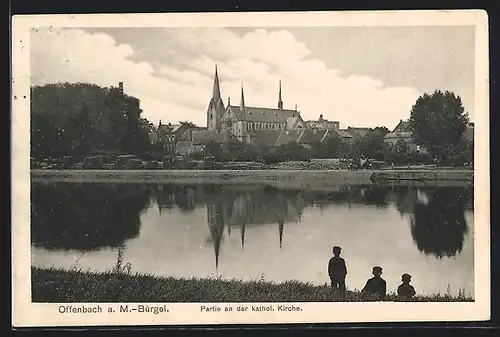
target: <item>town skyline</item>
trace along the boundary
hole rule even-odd
[[[124,82],[124,92],[140,99],[144,117],[154,124],[184,121],[189,121],[200,126],[206,126],[206,110],[211,97],[214,74],[217,65],[223,104],[239,105],[241,86],[245,87],[245,103],[252,106],[265,107],[277,107],[279,84],[281,80],[284,109],[297,108],[304,120],[317,120],[321,114],[327,120],[340,121],[340,128],[385,126],[392,130],[400,120],[409,118],[411,107],[420,95],[438,90],[449,90],[460,96],[471,120],[474,121],[474,27],[354,27],[252,28],[109,28],[75,29],[39,29],[32,33],[31,75],[33,85],[63,82],[83,82],[106,86],[115,86],[120,82]]]

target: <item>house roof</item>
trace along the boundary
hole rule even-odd
[[[245,106],[245,111],[243,112],[241,111],[239,106],[227,106],[239,120],[244,120],[252,122],[277,123],[286,123],[288,117],[298,117],[301,119],[299,111],[284,109],[282,110],[275,108],[257,107]]]
[[[164,133],[173,132],[174,125],[170,124],[160,124],[157,129],[158,133]]]
[[[339,121],[333,121],[325,120],[321,121],[313,120],[309,120],[304,123],[310,127],[321,129],[328,129],[337,128],[339,124]]]
[[[392,132],[387,134],[384,138],[387,139],[405,139],[412,138],[412,132],[404,131],[406,132]]]
[[[346,131],[350,133],[354,136],[364,137],[367,133],[371,131],[371,128],[367,127],[348,127]]]
[[[322,141],[329,132],[329,130],[323,129],[305,129],[298,140],[299,143],[305,144],[318,143]]]
[[[407,121],[400,120],[400,121],[396,126],[393,131],[394,132],[398,131],[401,132],[407,132],[411,131],[410,127],[410,123]]]
[[[350,126],[349,125],[348,130],[363,131],[371,131],[371,128],[369,127],[352,127]]]
[[[288,137],[292,141],[297,142],[305,131],[307,129],[298,129],[288,130],[284,129],[283,131],[282,129],[282,133]]]
[[[335,132],[342,138],[353,138],[353,134],[352,136],[347,130],[340,130],[334,129],[330,131]]]
[[[252,131],[248,131],[248,135],[249,134],[251,138],[251,142],[256,145],[273,146],[276,144],[281,132],[280,130],[254,130]]]
[[[294,141],[298,138],[298,135],[295,134],[297,134],[299,130],[290,130],[292,131],[285,130],[281,130],[281,131],[275,143],[276,146],[284,145]],[[290,132],[293,132],[291,135]]]
[[[210,130],[204,130],[196,129],[192,131],[192,143],[195,145],[205,145],[210,142],[222,143],[228,140],[237,140],[237,137],[228,132],[218,132]]]

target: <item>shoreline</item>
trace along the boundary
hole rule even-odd
[[[95,302],[183,302],[192,303],[203,302],[207,303],[228,302],[338,302],[364,302],[372,300],[368,295],[362,294],[357,290],[348,290],[346,296],[342,300],[338,295],[333,294],[329,285],[314,285],[310,283],[295,281],[289,281],[278,283],[261,280],[253,281],[231,280],[225,280],[214,278],[184,278],[160,277],[138,274],[130,274],[125,271],[94,272],[88,271],[53,269],[47,269],[31,266],[32,302],[59,303],[78,302],[82,303]],[[446,294],[420,295],[415,296],[410,302],[474,302],[473,298],[461,293],[454,295]],[[386,301],[405,301],[394,294],[388,294]]]
[[[108,182],[171,183],[264,183],[292,185],[322,184],[339,185],[345,184],[366,185],[381,183],[412,184],[431,184],[460,186],[473,184],[474,172],[470,169],[398,169],[390,170],[386,169],[378,170],[369,169],[363,170],[305,170],[287,169],[265,170],[53,170],[31,169],[30,173],[32,181],[77,182]]]

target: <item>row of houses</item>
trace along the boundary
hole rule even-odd
[[[190,123],[172,124],[162,124],[160,120],[160,123],[156,130],[150,133],[150,142],[157,142],[161,141],[164,145],[167,153],[187,156],[195,152],[201,152],[208,143],[217,143],[221,144],[229,142],[237,142],[255,145],[255,146],[272,147],[283,145],[292,142],[307,146],[316,143],[322,143],[333,137],[337,137],[348,143],[352,143],[356,137],[361,137],[370,129],[352,128],[348,129],[308,127],[302,128],[265,129],[249,130],[246,133],[243,140],[229,130],[209,130],[208,128],[196,126]]]
[[[161,141],[164,145],[167,153],[186,156],[196,152],[201,152],[208,143],[242,142],[242,139],[233,134],[230,130],[210,130],[206,127],[200,127],[190,123],[170,124],[164,124],[160,122],[159,126],[149,134],[151,142]],[[306,146],[316,143],[322,143],[335,136],[350,145],[354,140],[364,137],[372,128],[350,127],[346,129],[318,127],[320,125],[314,125],[309,127],[290,129],[286,128],[277,130],[271,129],[249,130],[243,142],[257,146],[274,147],[293,142]],[[393,130],[384,136],[384,142],[389,150],[393,149],[397,143],[403,141],[408,151],[426,153],[426,149],[417,145],[412,136],[408,121],[401,120]],[[469,123],[464,136],[470,140],[474,138],[474,123]]]

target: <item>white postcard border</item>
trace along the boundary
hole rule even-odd
[[[311,12],[261,13],[115,14],[14,16],[12,39],[12,213],[12,322],[15,327],[54,326],[218,324],[278,323],[394,322],[435,321],[466,321],[487,320],[490,316],[490,240],[489,129],[489,90],[488,17],[485,11],[447,11]],[[165,314],[127,313],[117,313],[123,303],[99,304],[103,309],[103,314],[59,314],[61,304],[31,303],[30,206],[29,120],[30,94],[30,29],[40,27],[190,27],[194,26],[215,27],[256,26],[260,27],[283,26],[367,26],[444,25],[476,26],[475,73],[475,112],[474,240],[475,302],[465,303],[281,303],[299,306],[303,311],[245,312],[236,311],[238,306],[267,305],[271,303],[168,303],[169,312]],[[221,312],[200,312],[200,305],[221,307]],[[233,306],[233,312],[224,313],[226,306]],[[107,313],[108,306],[114,308],[115,313]],[[137,305],[129,302],[129,307]]]

